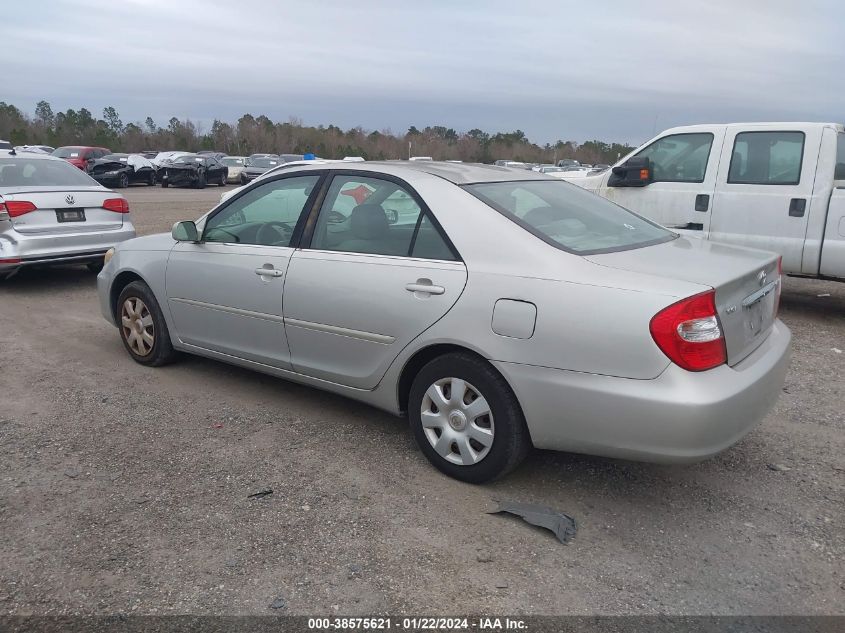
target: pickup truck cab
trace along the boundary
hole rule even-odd
[[[773,251],[780,254],[785,274],[845,280],[845,128],[839,123],[736,123],[679,127],[666,130],[620,160],[613,168],[597,174],[574,178],[570,181],[651,219],[690,236]]]

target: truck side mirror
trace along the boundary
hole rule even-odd
[[[646,157],[632,157],[621,165],[612,168],[612,172],[608,180],[607,186],[618,187],[644,187],[651,183],[653,175],[650,160]]]

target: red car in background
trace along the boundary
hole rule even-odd
[[[113,152],[107,148],[87,146],[64,146],[56,149],[52,152],[53,156],[64,159],[78,168],[87,172],[94,160],[98,159]]]

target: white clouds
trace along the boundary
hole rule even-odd
[[[312,123],[360,124],[375,128],[439,123],[525,130],[538,140],[619,134],[634,138],[650,132],[656,116],[667,124],[743,118],[840,118],[841,99],[834,83],[845,61],[844,29],[834,2],[660,2],[651,0],[608,2],[384,2],[379,0],[235,3],[188,0],[142,0],[103,3],[90,1],[52,4],[49,12],[33,12],[31,5],[16,3],[7,9],[4,49],[17,51],[15,62],[4,69],[4,99],[25,106],[45,97],[59,108],[115,104],[125,120],[154,116],[235,117],[244,111],[263,112],[279,120],[295,114]]]

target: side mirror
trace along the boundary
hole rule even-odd
[[[171,233],[172,238],[177,241],[191,242],[195,242],[199,241],[198,231],[196,225],[193,221],[182,221],[174,224]]]
[[[612,168],[612,172],[608,180],[607,186],[616,187],[644,187],[651,183],[653,174],[650,159],[646,157],[632,157],[621,165]]]

